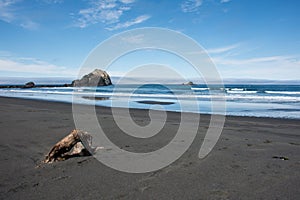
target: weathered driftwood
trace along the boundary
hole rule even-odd
[[[86,132],[80,130],[74,129],[71,133],[54,145],[50,151],[46,156],[46,157],[43,162],[46,163],[51,163],[57,161],[64,160],[70,158],[70,157],[85,156],[91,155],[92,151],[91,144],[91,139],[92,137]]]

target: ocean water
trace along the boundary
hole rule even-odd
[[[261,117],[284,118],[300,119],[300,85],[226,85],[222,87],[216,85],[208,87],[205,85],[195,85],[191,86],[185,85],[163,85],[155,84],[137,85],[129,84],[127,85],[116,85],[95,88],[91,87],[74,88],[70,87],[44,88],[21,89],[15,88],[0,89],[0,96],[47,100],[48,101],[59,101],[72,103],[93,104],[101,106],[134,108],[163,110],[181,112],[190,112],[210,114],[212,113],[212,100],[218,105],[224,98],[226,106],[226,113],[213,112],[213,113],[238,116],[250,116]]]

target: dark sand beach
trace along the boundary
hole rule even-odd
[[[0,199],[300,199],[300,120],[241,117],[227,117],[221,137],[212,152],[205,159],[199,160],[198,153],[208,125],[209,115],[202,115],[198,134],[190,148],[180,159],[159,171],[141,174],[130,174],[117,171],[104,165],[91,156],[87,157],[76,157],[63,161],[50,164],[42,164],[38,167],[44,156],[54,144],[68,134],[75,126],[73,120],[71,104],[9,98],[0,98],[0,128],[1,138],[0,148],[1,152],[0,183]],[[157,149],[168,143],[178,128],[179,114],[172,112],[168,113],[167,123],[161,133],[147,141],[130,138],[121,132],[114,124],[109,108],[98,107],[97,111],[100,122],[102,119],[104,128],[109,129],[111,133],[110,138],[114,143],[127,150],[139,152],[145,152]],[[145,124],[149,119],[147,110],[131,110],[131,114],[138,124]]]

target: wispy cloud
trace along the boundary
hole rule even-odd
[[[35,22],[32,20],[27,16],[23,16],[21,12],[19,10],[19,3],[23,2],[21,1],[23,0],[0,0],[0,20],[1,20],[8,23],[17,24],[17,25],[22,27],[22,28],[30,30],[34,30],[38,29],[39,25],[37,22]]]
[[[115,1],[100,1],[98,2],[91,2],[91,7],[85,9],[81,9],[79,12],[80,17],[78,20],[78,24],[77,24],[80,28],[84,28],[92,24],[95,24],[100,22],[109,24],[118,21],[120,16],[122,15],[123,11],[122,9],[115,9],[117,5],[116,5]]]
[[[235,44],[227,46],[217,48],[209,49],[206,51],[210,54],[214,54],[225,53],[229,51],[233,50],[239,47],[240,47],[240,43],[236,44]]]
[[[124,37],[122,39],[124,42],[134,44],[139,44],[143,43],[144,39],[144,35],[142,34],[137,34],[139,35],[135,35]]]
[[[136,18],[132,20],[124,22],[125,23],[119,23],[114,26],[106,28],[106,29],[111,31],[114,30],[120,29],[123,28],[127,28],[134,25],[139,24],[149,19],[151,17],[148,15],[143,15],[139,16]]]
[[[220,70],[221,74],[225,77],[238,78],[258,78],[265,79],[263,78],[283,80],[294,79],[299,79],[300,75],[300,56],[294,56],[290,55],[288,56],[270,56],[249,58],[245,59],[228,57],[221,57],[217,56],[211,58]]]
[[[185,0],[181,5],[181,10],[186,13],[191,12],[199,11],[198,10],[199,8],[202,4],[202,0]]]
[[[259,64],[275,62],[286,63],[296,63],[294,62],[293,62],[296,58],[292,56],[268,56],[266,57],[260,57],[245,59],[224,58],[216,57],[214,59],[215,62],[219,64],[231,65],[231,66],[235,65],[242,66],[246,66],[246,65],[250,67],[250,65],[255,64]]]
[[[41,0],[45,3],[50,4],[60,4],[64,2],[64,0]]]
[[[220,3],[227,3],[231,1],[232,0],[221,0]]]
[[[42,61],[38,59],[32,58],[15,58],[3,57],[5,58],[0,58],[0,71],[5,72],[11,72],[22,73],[26,74],[27,73],[38,74],[46,76],[72,76],[76,75],[76,71],[70,69],[64,66],[60,66],[48,63],[49,62]]]
[[[29,30],[37,30],[39,26],[39,24],[33,21],[29,20],[23,22],[19,25],[22,27]]]
[[[14,5],[20,1],[18,0],[0,0],[0,18],[1,20],[9,23],[13,21],[15,18],[15,10]]]
[[[90,5],[88,8],[82,9],[78,12],[78,18],[75,26],[82,28],[84,28],[94,24],[102,23],[103,24],[111,27],[105,28],[108,30],[114,30],[122,28],[126,28],[135,24],[141,23],[150,17],[147,15],[143,15],[129,21],[121,23],[120,20],[121,16],[127,11],[131,10],[134,0],[100,0],[96,1],[90,1],[89,4]]]
[[[215,64],[223,78],[253,78],[262,79],[293,80],[299,80],[300,74],[300,55],[284,55],[252,57],[246,55],[250,55],[249,52],[257,50],[257,48],[245,48],[245,43],[237,43],[235,44],[209,49],[206,52],[210,54],[211,58]],[[194,52],[195,55],[197,52]],[[199,55],[201,52],[198,52]]]
[[[134,2],[136,0],[121,0],[119,1],[125,4],[129,4]]]

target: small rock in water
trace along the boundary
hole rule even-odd
[[[195,84],[191,81],[184,83],[182,84],[184,85],[193,85]]]
[[[31,88],[35,87],[35,83],[33,82],[27,82],[24,86],[24,88]]]
[[[285,160],[289,160],[289,158],[282,156],[273,156],[272,158],[276,159]]]

